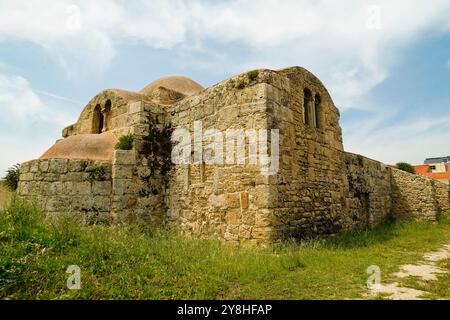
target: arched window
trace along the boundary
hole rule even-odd
[[[305,125],[309,126],[310,122],[310,111],[313,98],[312,95],[311,91],[309,89],[305,88],[304,91],[304,100],[303,104],[304,112],[304,119]]]
[[[100,105],[97,105],[94,109],[93,116],[92,129],[92,133],[95,134],[99,134],[103,131],[104,121],[104,117],[102,113]]]
[[[102,131],[107,131],[110,129],[111,115],[111,107],[112,105],[111,100],[108,99],[105,104],[104,111],[103,109],[104,121],[104,130]]]
[[[319,94],[316,94],[315,96],[314,103],[315,121],[315,126],[316,128],[320,128],[320,120],[321,98]]]

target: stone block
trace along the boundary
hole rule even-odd
[[[245,210],[248,209],[249,205],[249,199],[248,192],[241,192],[240,195],[240,205],[241,209]]]
[[[141,101],[137,101],[139,102],[130,103],[128,107],[128,113],[131,114],[142,112],[144,111],[145,107],[143,102]]]
[[[129,165],[114,165],[113,169],[112,178],[115,179],[131,179],[133,176],[134,167]]]
[[[112,191],[114,195],[122,195],[135,194],[136,190],[135,185],[132,180],[128,179],[116,179],[114,180],[113,181],[113,189]]]
[[[134,165],[136,162],[136,156],[134,151],[132,150],[117,150],[114,152],[114,156],[113,165]]]
[[[32,173],[38,173],[39,171],[39,160],[35,160],[30,162],[30,168],[29,172]]]
[[[111,181],[93,181],[92,184],[92,194],[95,195],[110,195],[112,190]]]
[[[67,173],[67,160],[57,159],[51,159],[49,163],[49,167],[48,172],[51,173],[59,174],[63,174]]]
[[[31,162],[26,162],[22,164],[21,164],[20,168],[20,172],[21,174],[24,173],[29,173],[31,165]]]
[[[20,175],[20,180],[23,181],[33,181],[34,179],[34,174],[32,173],[24,173]]]
[[[227,224],[236,225],[240,224],[241,222],[241,214],[240,210],[234,209],[230,210],[228,210],[225,217]]]
[[[68,163],[68,171],[71,172],[84,172],[87,166],[87,161],[83,160],[69,160]]]
[[[39,171],[43,173],[44,173],[48,172],[49,166],[49,161],[47,160],[41,160],[39,163]]]

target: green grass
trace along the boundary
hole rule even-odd
[[[45,219],[36,206],[16,200],[10,208],[0,213],[0,298],[5,299],[270,299],[332,299],[359,298],[366,292],[367,266],[378,265],[382,271],[382,282],[387,280],[384,276],[398,270],[398,266],[419,260],[425,252],[435,249],[450,241],[450,220],[445,216],[437,223],[386,224],[372,231],[351,232],[339,236],[323,238],[305,243],[283,243],[264,248],[237,247],[224,244],[214,239],[191,239],[166,231],[136,227],[87,225],[75,217],[68,215]],[[78,265],[81,269],[81,290],[67,290],[66,283],[69,276],[66,272],[69,265]]]
[[[7,207],[9,204],[11,199],[12,193],[7,186],[4,180],[0,180],[0,209]]]

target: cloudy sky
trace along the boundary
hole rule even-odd
[[[450,155],[450,0],[438,0],[305,1],[297,0],[171,1],[79,0],[0,0],[0,147],[0,173],[12,164],[38,157],[60,136],[63,127],[74,122],[84,105],[100,90],[111,87],[138,90],[158,77],[175,74],[187,75],[206,87],[233,75],[255,68],[278,68],[295,65],[306,67],[324,81],[341,113],[345,149],[389,163],[404,161],[420,164],[426,157]]]

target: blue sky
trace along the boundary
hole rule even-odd
[[[340,110],[345,149],[389,163],[401,161],[420,163],[427,157],[450,155],[450,2],[442,0],[429,1],[383,0],[361,1],[272,1],[250,0],[220,1],[123,1],[119,0],[79,1],[14,1],[0,0],[0,141],[3,151],[0,158],[0,173],[12,164],[39,157],[60,135],[63,127],[74,122],[85,104],[99,91],[113,87],[137,91],[158,77],[175,74],[187,75],[206,87],[233,75],[255,68],[278,68],[295,65],[306,67],[323,81]]]

